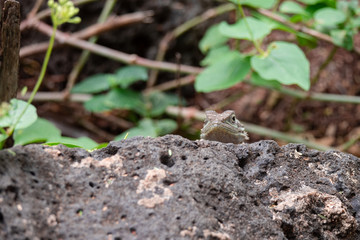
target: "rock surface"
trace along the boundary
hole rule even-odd
[[[69,149],[62,146],[54,147],[31,145],[0,151],[0,239],[206,239],[360,239],[359,225],[360,221],[360,159],[348,154],[334,151],[323,152],[307,149],[304,145],[292,144],[280,147],[273,141],[260,141],[255,143],[237,145],[206,141],[191,141],[178,136],[169,135],[161,138],[135,138],[111,143],[108,147],[90,153],[81,149]]]

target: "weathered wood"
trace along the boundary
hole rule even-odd
[[[20,3],[14,0],[1,0],[0,7],[1,5],[1,30],[0,55],[1,59],[0,76],[0,102],[4,101],[8,101],[12,98],[16,96],[16,93],[18,85],[19,54],[20,46]]]

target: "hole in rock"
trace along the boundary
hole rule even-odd
[[[160,162],[165,165],[169,167],[175,166],[174,165],[175,163],[173,159],[166,153],[162,153],[160,157]]]
[[[187,156],[183,155],[181,157],[182,160],[187,160]]]
[[[95,185],[93,182],[89,182],[89,186],[93,188]]]

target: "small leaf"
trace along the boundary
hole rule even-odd
[[[13,125],[14,124],[18,121],[16,125],[14,130],[26,128],[35,122],[37,118],[36,108],[32,105],[30,104],[25,113],[24,113],[19,121],[18,120],[23,111],[26,107],[27,106],[27,102],[21,100],[15,99],[11,99],[10,104],[10,108],[7,113],[7,114],[1,117],[0,120],[0,127],[8,127]]]
[[[272,8],[277,1],[275,0],[229,0],[232,2],[236,4],[241,4],[250,6],[256,8],[263,8],[267,9]]]
[[[308,5],[312,5],[323,2],[325,2],[328,0],[298,0],[298,1]]]
[[[112,74],[96,74],[85,79],[79,83],[75,85],[73,89],[72,90],[73,93],[97,93],[110,89],[110,82],[116,77]]]
[[[199,47],[202,53],[206,53],[209,50],[215,47],[217,47],[225,43],[228,39],[229,38],[224,37],[219,31],[219,25],[221,24],[218,24],[211,26],[206,32],[204,36],[199,43]]]
[[[117,136],[114,140],[116,141],[121,140],[123,140],[126,134],[128,134],[127,139],[137,136],[141,136],[148,137],[146,136],[153,137],[157,137],[156,128],[154,123],[153,120],[149,119],[141,119],[143,120],[139,121],[139,125],[136,127],[130,129]]]
[[[344,22],[346,20],[346,16],[345,15],[342,11],[335,9],[327,7],[328,8],[323,8],[315,12],[314,17],[315,20],[317,24],[326,27],[335,27],[339,24]]]
[[[155,122],[156,130],[158,136],[166,135],[167,134],[171,133],[177,129],[177,125],[176,121],[175,121],[171,119],[163,119]]]
[[[298,46],[294,44],[278,41],[280,42],[273,42],[269,47],[270,53],[266,56],[253,56],[251,59],[251,64],[255,71],[263,78],[269,80],[276,80],[283,84],[296,84],[305,90],[309,90],[310,86],[310,68],[309,63],[304,54]]]
[[[335,29],[330,31],[330,34],[332,38],[334,44],[338,46],[344,47],[346,49],[350,51],[353,49],[353,36],[350,31]]]
[[[84,108],[91,112],[101,112],[108,111],[114,108],[111,107],[106,105],[107,94],[102,94],[104,95],[100,95],[94,96],[89,100],[84,103]]]
[[[123,88],[126,88],[133,83],[139,80],[141,80],[146,81],[148,78],[147,69],[143,67],[139,66],[127,66],[117,70],[115,74],[116,78],[115,82]]]
[[[179,104],[179,97],[173,94],[166,94],[162,92],[153,92],[153,93],[146,97],[144,97],[145,104],[148,110],[148,116],[150,117],[154,117],[162,115],[166,110],[167,107],[171,105],[175,105]]]
[[[87,137],[74,138],[66,137],[62,137],[56,142],[49,142],[45,144],[48,145],[52,146],[62,144],[68,147],[73,148],[83,148],[89,150],[96,148],[98,145],[96,142],[91,139]]]
[[[262,86],[274,88],[280,88],[281,86],[281,85],[278,81],[274,80],[268,80],[261,77],[258,73],[254,72],[253,71],[251,78],[251,83],[258,86]]]
[[[61,137],[61,133],[59,129],[55,127],[52,123],[47,120],[42,118],[38,118],[33,124],[26,128],[17,130],[14,133],[14,144],[17,145],[23,145],[33,143],[37,143],[51,141],[56,141]]]
[[[228,46],[221,46],[219,47],[210,49],[210,50],[205,58],[201,61],[201,65],[203,66],[210,65],[217,62],[219,59],[220,58],[232,52]]]
[[[234,24],[230,25],[228,23],[224,22],[220,23],[219,31],[225,36],[230,38],[251,40],[249,41],[261,39],[270,34],[272,29],[269,25],[265,23],[260,20],[250,17],[246,17],[245,20],[243,19],[240,20]],[[249,31],[247,24],[248,24],[251,31],[251,34]]]
[[[292,14],[298,14],[307,15],[307,13],[300,4],[297,3],[292,1],[285,1],[280,5],[279,10],[280,12]]]
[[[4,134],[0,134],[0,142],[2,142],[8,138],[8,135]]]
[[[208,92],[225,89],[230,87],[242,81],[249,72],[250,68],[249,58],[244,57],[240,53],[233,51],[232,53],[218,59],[220,60],[207,68],[197,76],[195,83],[195,89],[200,92]]]
[[[105,106],[111,108],[126,109],[133,110],[139,113],[139,114],[143,114],[145,110],[145,108],[141,94],[128,89],[123,89],[118,88],[111,90],[107,95],[104,101]]]

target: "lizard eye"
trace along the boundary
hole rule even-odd
[[[235,115],[232,115],[231,120],[232,123],[235,123],[236,122],[236,118]]]

